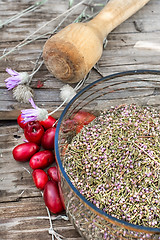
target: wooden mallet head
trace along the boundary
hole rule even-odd
[[[110,0],[98,15],[90,21],[86,23],[74,23],[69,25],[56,34],[46,41],[43,50],[43,56],[44,62],[49,71],[57,78],[67,83],[74,83],[78,82],[83,79],[101,57],[103,49],[103,41],[112,30],[136,12],[146,4],[150,0]]]

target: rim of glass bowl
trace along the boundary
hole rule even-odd
[[[86,199],[76,188],[72,183],[70,180],[63,167],[60,156],[58,144],[59,140],[59,131],[64,117],[67,111],[75,100],[81,95],[88,90],[94,85],[100,82],[117,78],[118,77],[130,75],[147,74],[160,75],[160,71],[156,70],[131,70],[133,71],[129,71],[121,72],[109,75],[99,79],[88,85],[78,92],[71,100],[66,106],[61,115],[58,121],[57,128],[56,126],[55,141],[55,152],[58,164],[62,174],[70,187],[80,200],[85,203],[85,206],[92,211],[103,218],[112,223],[130,230],[148,233],[155,233],[160,234],[160,228],[156,228],[148,227],[132,224],[123,220],[120,220],[106,213],[98,208]]]

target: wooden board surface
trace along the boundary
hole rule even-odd
[[[21,109],[30,107],[30,105],[18,103],[13,97],[12,91],[7,91],[4,81],[8,76],[5,70],[7,66],[19,72],[25,71],[31,73],[46,41],[52,31],[62,21],[64,15],[43,28],[41,32],[37,32],[36,36],[46,33],[48,34],[15,51],[11,54],[0,60],[0,180],[1,184],[0,191],[0,240],[25,240],[29,239],[36,240],[50,240],[52,236],[48,234],[49,222],[47,219],[41,219],[48,216],[46,210],[40,191],[35,188],[31,177],[24,167],[29,169],[28,163],[22,164],[15,161],[12,156],[12,151],[13,147],[22,142],[24,138],[23,133],[18,127],[15,121]],[[146,6],[129,19],[114,30],[108,37],[108,43],[98,64],[99,70],[103,76],[123,71],[142,69],[154,69],[159,70],[160,58],[160,52],[133,48],[137,41],[146,41],[160,43],[160,13],[160,0],[151,0]],[[0,30],[0,56],[14,47],[28,36],[34,33],[40,27],[48,21],[64,12],[68,9],[68,1],[59,1],[53,0],[47,2],[32,13],[29,13]],[[39,107],[44,107],[49,110],[53,110],[60,105],[62,101],[59,96],[60,89],[64,84],[49,73],[44,64],[33,78],[31,85],[33,87],[35,94],[34,100]],[[21,1],[0,0],[0,20],[4,21],[26,8],[32,5],[35,1],[31,1],[19,0]],[[60,220],[53,221],[54,229],[65,237],[64,239],[73,240],[83,240],[68,221]],[[81,6],[74,11],[65,21],[62,25],[61,28],[72,22],[80,14],[85,6]],[[101,77],[99,73],[93,69],[88,80],[85,82],[84,86]],[[38,81],[43,82],[43,87],[39,88],[37,86]],[[63,108],[53,115],[58,118]],[[98,11],[102,7],[96,7],[93,11]],[[94,2],[105,3],[105,1],[92,1]],[[87,13],[91,13],[90,7]],[[75,4],[81,1],[74,1]]]
[[[160,28],[159,24],[160,20],[160,1],[156,0],[151,0],[146,6],[114,30],[108,37],[108,43],[98,64],[100,72],[105,76],[112,73],[136,69],[159,69],[159,53],[160,52],[133,48],[137,41],[146,41],[160,43],[160,36],[159,34]],[[7,91],[4,81],[9,75],[5,72],[6,66],[20,72],[26,71],[30,74],[32,71],[39,56],[42,51],[43,45],[53,30],[62,20],[64,16],[62,16],[48,25],[39,32],[38,32],[31,37],[39,36],[45,33],[49,33],[44,37],[44,36],[17,50],[0,60],[0,119],[16,119],[17,116],[21,109],[30,107],[30,105],[18,103],[15,99],[13,99],[12,91]],[[57,17],[68,9],[68,1],[58,1],[48,1],[34,12],[29,13],[1,29],[0,30],[0,56],[10,50],[27,37],[31,35],[39,28],[53,18]],[[60,89],[64,84],[49,73],[44,64],[34,76],[31,85],[34,89],[35,97],[34,97],[36,104],[40,107],[44,107],[49,110],[53,110],[61,104],[62,102],[59,95],[60,93]],[[3,21],[16,14],[29,6],[34,2],[18,1],[7,1],[0,1],[0,18]],[[84,5],[74,10],[61,26],[60,29],[72,22],[83,11]],[[92,70],[89,78],[84,85],[86,85],[101,77],[95,70]],[[40,81],[44,84],[42,88],[37,88],[38,81]],[[99,11],[102,7],[95,7],[94,12]],[[61,111],[54,114],[58,118]],[[106,1],[96,1],[103,3]],[[75,1],[75,4],[79,2],[81,1]],[[90,9],[88,12],[91,15]]]

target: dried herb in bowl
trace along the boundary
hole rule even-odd
[[[103,113],[88,125],[83,128],[80,133],[76,135],[68,146],[63,163],[65,170],[68,174],[69,178],[79,191],[88,200],[107,213],[119,219],[122,219],[131,223],[151,227],[160,227],[160,179],[159,175],[160,171],[160,114],[158,110],[147,107],[141,107],[133,104],[131,105],[122,105],[117,107],[113,107]]]

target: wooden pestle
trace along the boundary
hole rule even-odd
[[[103,41],[111,31],[128,18],[135,13],[146,4],[150,0],[110,0],[97,16],[88,22],[86,23],[74,23],[69,25],[56,34],[46,41],[43,50],[43,58],[47,68],[56,78],[61,80],[67,83],[74,83],[79,81],[83,79],[100,58],[102,54],[103,48]]]

